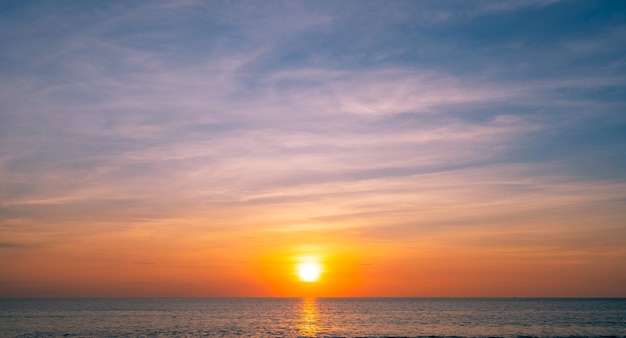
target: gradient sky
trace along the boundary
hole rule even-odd
[[[5,1],[0,4],[0,297],[379,296],[573,296],[626,297],[626,1],[209,1],[175,0],[171,1]],[[294,275],[294,265],[303,257],[315,257],[325,265],[320,283],[300,283]]]

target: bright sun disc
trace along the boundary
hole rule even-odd
[[[301,263],[296,266],[297,274],[301,281],[308,282],[315,282],[318,280],[321,273],[321,268],[320,264],[313,262],[308,262],[304,263]]]

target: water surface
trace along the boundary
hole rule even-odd
[[[519,337],[523,336],[542,337],[599,337],[603,336],[626,337],[626,299],[483,299],[357,298],[279,299],[238,298],[226,299],[0,299],[0,336],[5,337],[200,337],[204,336],[331,337],[398,337]]]

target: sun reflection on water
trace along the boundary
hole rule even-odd
[[[302,301],[302,305],[300,322],[299,329],[299,335],[302,336],[309,337],[316,336],[319,331],[319,327],[317,323],[318,319],[318,312],[317,303],[315,298],[304,298]]]

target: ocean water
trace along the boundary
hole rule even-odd
[[[626,299],[469,299],[373,298],[274,299],[241,298],[217,299],[0,299],[0,337],[202,337],[206,336],[295,337],[531,337],[626,337]]]

